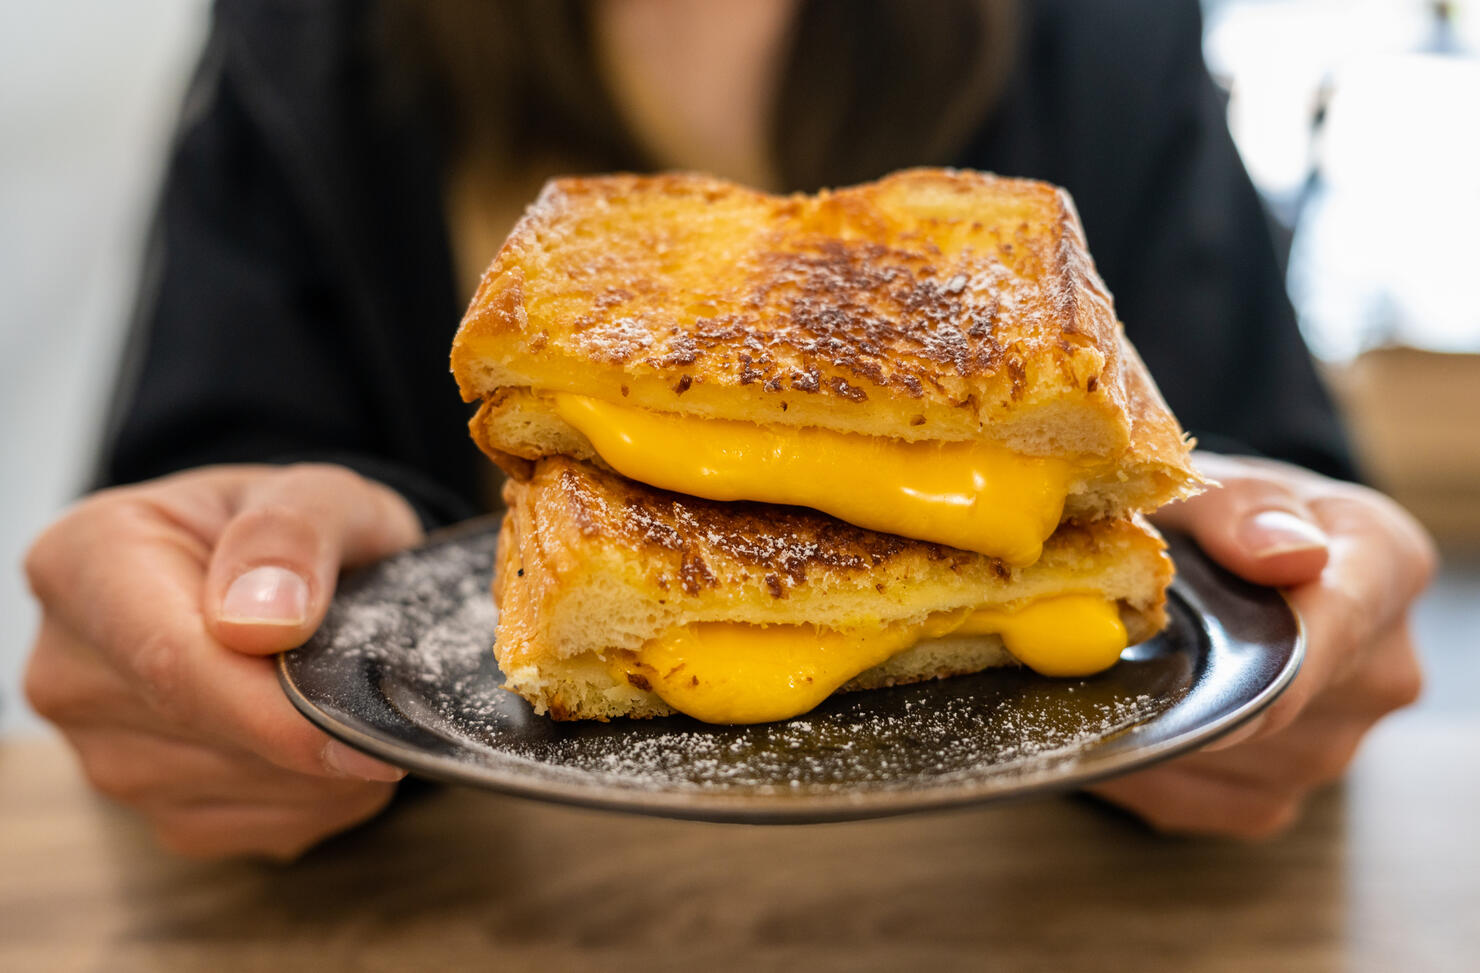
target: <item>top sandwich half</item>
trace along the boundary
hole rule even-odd
[[[964,171],[920,169],[816,196],[774,196],[691,173],[552,180],[514,229],[481,282],[453,344],[452,367],[466,401],[484,400],[471,426],[479,445],[515,478],[528,476],[533,460],[559,454],[590,461],[660,488],[716,500],[753,500],[811,507],[860,526],[1030,564],[1061,520],[1128,516],[1196,492],[1200,481],[1188,460],[1189,444],[1124,335],[1089,253],[1068,193],[1047,184]]]

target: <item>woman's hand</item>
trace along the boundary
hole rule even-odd
[[[321,622],[341,568],[382,557],[421,539],[419,521],[404,500],[391,490],[340,467],[306,465],[289,467],[219,466],[98,493],[80,502],[39,538],[28,555],[25,571],[44,612],[26,676],[26,692],[35,709],[63,730],[95,788],[142,813],[166,847],[201,858],[247,853],[290,859],[323,838],[373,816],[388,802],[403,772],[331,740],[294,711],[277,684],[271,654],[302,644]]]
[[[1303,619],[1307,638],[1307,657],[1291,686],[1253,723],[1197,753],[1089,788],[1090,792],[1130,810],[1160,830],[1254,838],[1272,835],[1292,824],[1309,794],[1342,776],[1364,735],[1383,715],[1413,702],[1421,690],[1421,672],[1408,628],[1409,607],[1431,578],[1437,562],[1430,538],[1408,514],[1381,494],[1280,463],[1199,453],[1198,468],[1223,486],[1164,510],[1156,519],[1161,526],[1189,533],[1211,557],[1236,574],[1258,584],[1284,587]]]

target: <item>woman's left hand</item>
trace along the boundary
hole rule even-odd
[[[1382,494],[1277,462],[1198,453],[1198,469],[1222,485],[1200,496],[1167,508],[1156,517],[1159,526],[1188,533],[1221,565],[1254,583],[1283,587],[1304,621],[1308,650],[1300,671],[1287,690],[1254,722],[1199,752],[1089,788],[1089,792],[1131,811],[1161,831],[1261,838],[1283,831],[1296,819],[1307,796],[1342,776],[1364,736],[1381,717],[1416,700],[1423,678],[1408,627],[1409,608],[1434,574],[1437,559],[1430,538],[1411,516]]]

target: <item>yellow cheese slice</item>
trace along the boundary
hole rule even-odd
[[[809,507],[864,528],[938,543],[995,557],[1019,567],[1034,563],[1040,557],[1043,542],[1058,526],[1073,475],[1073,464],[1064,459],[1024,456],[987,442],[915,443],[807,427],[795,428],[665,414],[567,393],[554,395],[557,414],[587,437],[602,460],[624,476],[664,489],[720,501],[746,500]]]

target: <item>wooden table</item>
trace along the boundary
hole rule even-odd
[[[1069,799],[842,825],[774,827],[693,824],[569,809],[449,788],[405,802],[383,820],[322,847],[294,866],[187,863],[157,853],[131,817],[89,794],[64,747],[50,740],[0,741],[0,970],[215,970],[675,969],[1378,970],[1480,969],[1480,718],[1417,715],[1394,720],[1371,739],[1346,787],[1319,798],[1293,834],[1265,845],[1160,838],[1084,799]]]

